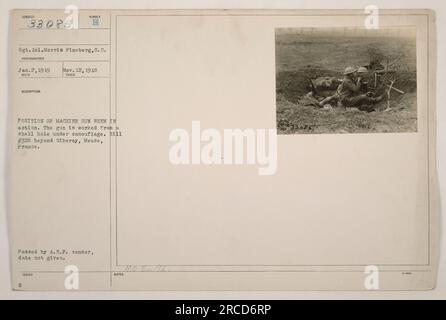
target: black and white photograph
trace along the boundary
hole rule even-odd
[[[353,28],[278,28],[275,33],[276,67],[276,117],[278,134],[370,133],[417,132],[417,98],[416,27],[407,27],[379,29]]]

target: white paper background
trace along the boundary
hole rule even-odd
[[[304,1],[223,1],[177,0],[165,1],[159,0],[155,1],[132,0],[122,1],[88,0],[80,1],[42,0],[37,3],[30,0],[3,0],[0,4],[1,37],[0,66],[1,73],[0,80],[0,93],[7,92],[7,61],[9,10],[15,8],[63,8],[69,4],[73,4],[82,9],[102,8],[109,9],[132,9],[136,8],[149,9],[180,8],[238,8],[261,9],[267,8],[276,9],[360,9],[373,4],[383,9],[422,8],[434,9],[437,13],[438,45],[438,57],[446,57],[445,44],[440,40],[445,38],[446,16],[446,3],[436,0],[406,0],[358,1],[339,0],[335,2],[318,0]],[[190,299],[235,299],[240,298],[249,299],[297,299],[320,298],[324,299],[341,298],[371,299],[386,298],[416,298],[420,299],[435,298],[446,299],[446,241],[442,235],[440,242],[441,249],[438,281],[436,290],[427,292],[400,292],[396,293],[386,292],[366,292],[362,293],[334,292],[319,293],[315,292],[277,293],[260,292],[252,293],[208,293],[193,292],[189,293],[157,292],[145,293],[46,293],[14,292],[10,291],[9,259],[7,231],[7,220],[5,203],[7,191],[5,187],[5,155],[7,108],[7,94],[1,94],[0,99],[0,163],[2,177],[0,181],[0,299],[67,298],[101,298]],[[446,183],[445,165],[446,118],[442,103],[445,99],[445,73],[445,61],[439,58],[437,73],[438,80],[437,86],[438,150],[438,165],[440,188]],[[442,226],[441,230],[445,229],[446,219],[441,219]],[[442,199],[446,193],[441,190]]]

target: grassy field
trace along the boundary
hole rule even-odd
[[[413,132],[417,130],[416,60],[415,38],[411,36],[410,32],[395,36],[390,35],[380,36],[379,32],[369,36],[361,34],[303,34],[298,31],[285,29],[276,32],[276,84],[277,122],[279,134],[312,133],[357,133],[380,132]],[[398,61],[393,67],[398,78],[394,86],[404,91],[404,95],[392,91],[390,104],[392,109],[386,112],[387,98],[377,106],[376,111],[370,112],[361,111],[356,108],[318,108],[313,106],[303,105],[298,101],[309,91],[308,79],[314,79],[321,76],[330,76],[342,78],[342,73],[346,66],[358,66],[367,65],[372,57],[377,52],[391,61]]]

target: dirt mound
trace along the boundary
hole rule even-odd
[[[313,66],[308,66],[296,71],[284,71],[276,73],[276,90],[278,95],[291,102],[297,104],[301,98],[311,90],[310,85],[310,79],[315,79],[321,77],[333,77],[342,78],[343,76],[341,72]],[[417,85],[416,80],[416,72],[408,71],[401,71],[397,73],[390,73],[382,80],[386,83],[390,83],[390,79],[397,79],[393,86],[406,93],[411,93],[416,92]],[[398,101],[404,96],[392,90],[391,99],[393,101]],[[380,94],[384,93],[386,88],[384,85],[376,93]]]
[[[416,92],[417,86],[417,76],[416,72],[404,71],[396,73],[395,74],[396,81],[394,84],[395,87],[407,93],[411,93]]]
[[[409,93],[404,96],[399,103],[394,103],[389,111],[385,112],[381,111],[367,112],[360,111],[356,108],[332,108],[328,109],[322,108],[316,108],[311,106],[295,105],[283,100],[278,101],[278,106],[276,122],[279,134],[310,134],[333,133],[356,133],[379,132],[415,132],[417,129],[417,122],[416,93]]]

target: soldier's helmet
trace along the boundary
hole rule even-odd
[[[357,73],[362,74],[368,73],[368,69],[365,67],[360,67],[357,71]]]
[[[344,72],[344,75],[348,75],[353,73],[357,71],[357,69],[353,67],[347,67]]]

